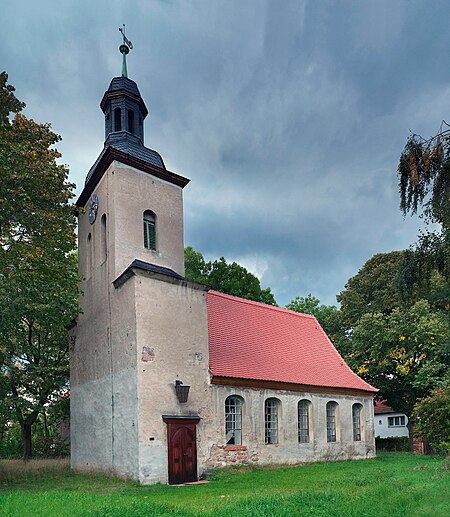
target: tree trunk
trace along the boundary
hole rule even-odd
[[[32,458],[32,425],[26,420],[21,423],[22,436],[23,450],[23,458],[25,462]]]
[[[413,420],[409,417],[408,416],[407,430],[408,428],[409,438],[409,442],[410,450],[411,452],[415,452],[414,449],[414,424]]]
[[[45,450],[45,454],[49,454],[49,434],[46,410],[44,406],[42,413],[43,417],[44,431],[44,440]]]

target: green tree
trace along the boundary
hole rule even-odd
[[[190,246],[189,246],[184,249],[185,269],[185,276],[191,280],[204,284],[208,283],[208,278],[210,266],[210,263],[206,263],[202,253],[195,250]]]
[[[320,300],[310,294],[305,297],[297,297],[287,304],[286,308],[293,311],[301,313],[308,314],[315,316],[324,330],[338,349],[341,354],[345,355],[348,351],[348,338],[343,323],[343,316],[341,311],[334,305],[329,306],[320,303]]]
[[[367,261],[357,274],[349,279],[344,289],[337,297],[337,301],[341,303],[341,309],[345,326],[350,329],[357,325],[361,317],[368,312],[379,312],[383,314],[389,314],[394,308],[402,306],[402,302],[398,286],[398,276],[403,257],[403,251],[392,251],[394,252],[377,254]]]
[[[206,262],[202,254],[191,247],[185,248],[185,274],[186,278],[209,285],[213,289],[223,293],[272,305],[277,305],[273,294],[270,288],[262,289],[259,279],[243,267],[235,262],[228,264],[224,257],[212,262]]]
[[[425,139],[416,134],[411,134],[401,155],[398,168],[400,199],[400,207],[404,215],[408,213],[415,214],[422,210],[422,215],[427,223],[436,223],[441,228],[437,230],[427,230],[419,236],[417,245],[405,257],[405,263],[403,267],[403,286],[405,293],[415,280],[429,278],[431,270],[436,269],[442,274],[448,285],[450,284],[450,131],[447,124],[443,122],[438,134],[429,139]],[[450,305],[450,298],[447,298],[447,305]]]
[[[77,263],[75,249],[75,219],[70,201],[74,185],[67,181],[68,170],[55,162],[61,156],[53,146],[61,138],[51,131],[49,124],[39,124],[18,113],[25,106],[15,98],[13,86],[7,84],[7,75],[3,72],[0,77],[0,298],[0,370],[4,395],[1,407],[12,412],[21,427],[24,459],[32,457],[32,427],[45,405],[60,393],[68,383],[68,362],[67,327],[77,312]],[[10,113],[16,114],[10,121]]]
[[[380,312],[369,312],[362,316],[359,323],[354,329],[352,337],[352,352],[348,357],[350,364],[362,377],[380,390],[383,396],[392,407],[409,415],[418,399],[428,395],[442,380],[450,366],[450,330],[447,317],[442,313],[434,310],[426,300],[419,300],[413,306],[403,309],[395,308],[388,314]]]
[[[414,430],[416,435],[427,440],[434,449],[450,454],[450,381],[448,383],[433,390],[430,396],[420,400],[414,408],[413,417],[416,424]]]

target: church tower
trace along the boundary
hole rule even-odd
[[[79,223],[88,240],[80,243],[81,277],[88,278],[108,258],[110,272],[115,279],[135,259],[141,260],[172,269],[180,275],[184,274],[183,217],[182,190],[190,180],[166,170],[160,154],[144,146],[144,120],[149,113],[135,82],[125,76],[113,78],[100,104],[105,118],[105,137],[104,148],[87,175],[85,186],[76,204],[81,209]]]
[[[207,339],[206,288],[184,280],[183,191],[189,180],[166,169],[161,154],[144,146],[144,123],[148,110],[136,83],[127,77],[126,56],[132,46],[126,37],[120,48],[124,62],[121,76],[113,78],[100,103],[105,123],[105,140],[103,149],[87,175],[84,187],[77,202],[79,239],[80,313],[70,333],[71,371],[71,430],[72,466],[79,470],[110,472],[144,481],[167,480],[167,467],[156,473],[151,456],[165,447],[165,427],[161,414],[177,415],[184,411],[192,412],[188,405],[179,406],[174,388],[175,378],[189,379],[185,372],[193,368],[198,374],[198,365],[207,365]],[[203,386],[207,378],[206,369],[198,381]],[[157,408],[153,394],[161,388]],[[181,323],[187,328],[181,333],[178,328]],[[154,414],[158,415],[156,428]]]

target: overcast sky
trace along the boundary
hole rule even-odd
[[[210,259],[221,257],[239,262],[260,277],[263,287],[271,287],[280,306],[294,298],[312,293],[324,303],[336,304],[335,296],[373,254],[407,248],[416,238],[420,221],[400,214],[396,167],[410,129],[428,137],[438,130],[442,118],[450,118],[450,3],[446,1],[404,1],[172,0],[88,0],[16,0],[2,3],[2,33],[0,49],[0,68],[6,70],[19,98],[27,103],[25,114],[41,122],[50,122],[63,139],[58,147],[80,194],[86,174],[103,147],[104,127],[99,103],[112,77],[121,75],[120,26],[124,22],[134,47],[128,58],[129,77],[136,81],[150,113],[146,120],[146,146],[160,152],[168,169],[192,180],[185,190],[185,241]]]

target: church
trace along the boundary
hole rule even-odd
[[[80,314],[70,329],[71,383],[71,460],[74,470],[123,476],[146,484],[158,482],[176,484],[196,481],[211,468],[247,463],[270,464],[369,458],[375,456],[373,398],[376,390],[350,370],[314,317],[216,292],[184,277],[183,190],[190,180],[167,169],[159,153],[144,146],[144,120],[149,112],[135,82],[127,77],[126,60],[128,41],[124,37],[122,76],[113,78],[100,103],[105,123],[105,146],[89,172],[77,203],[79,231]]]

